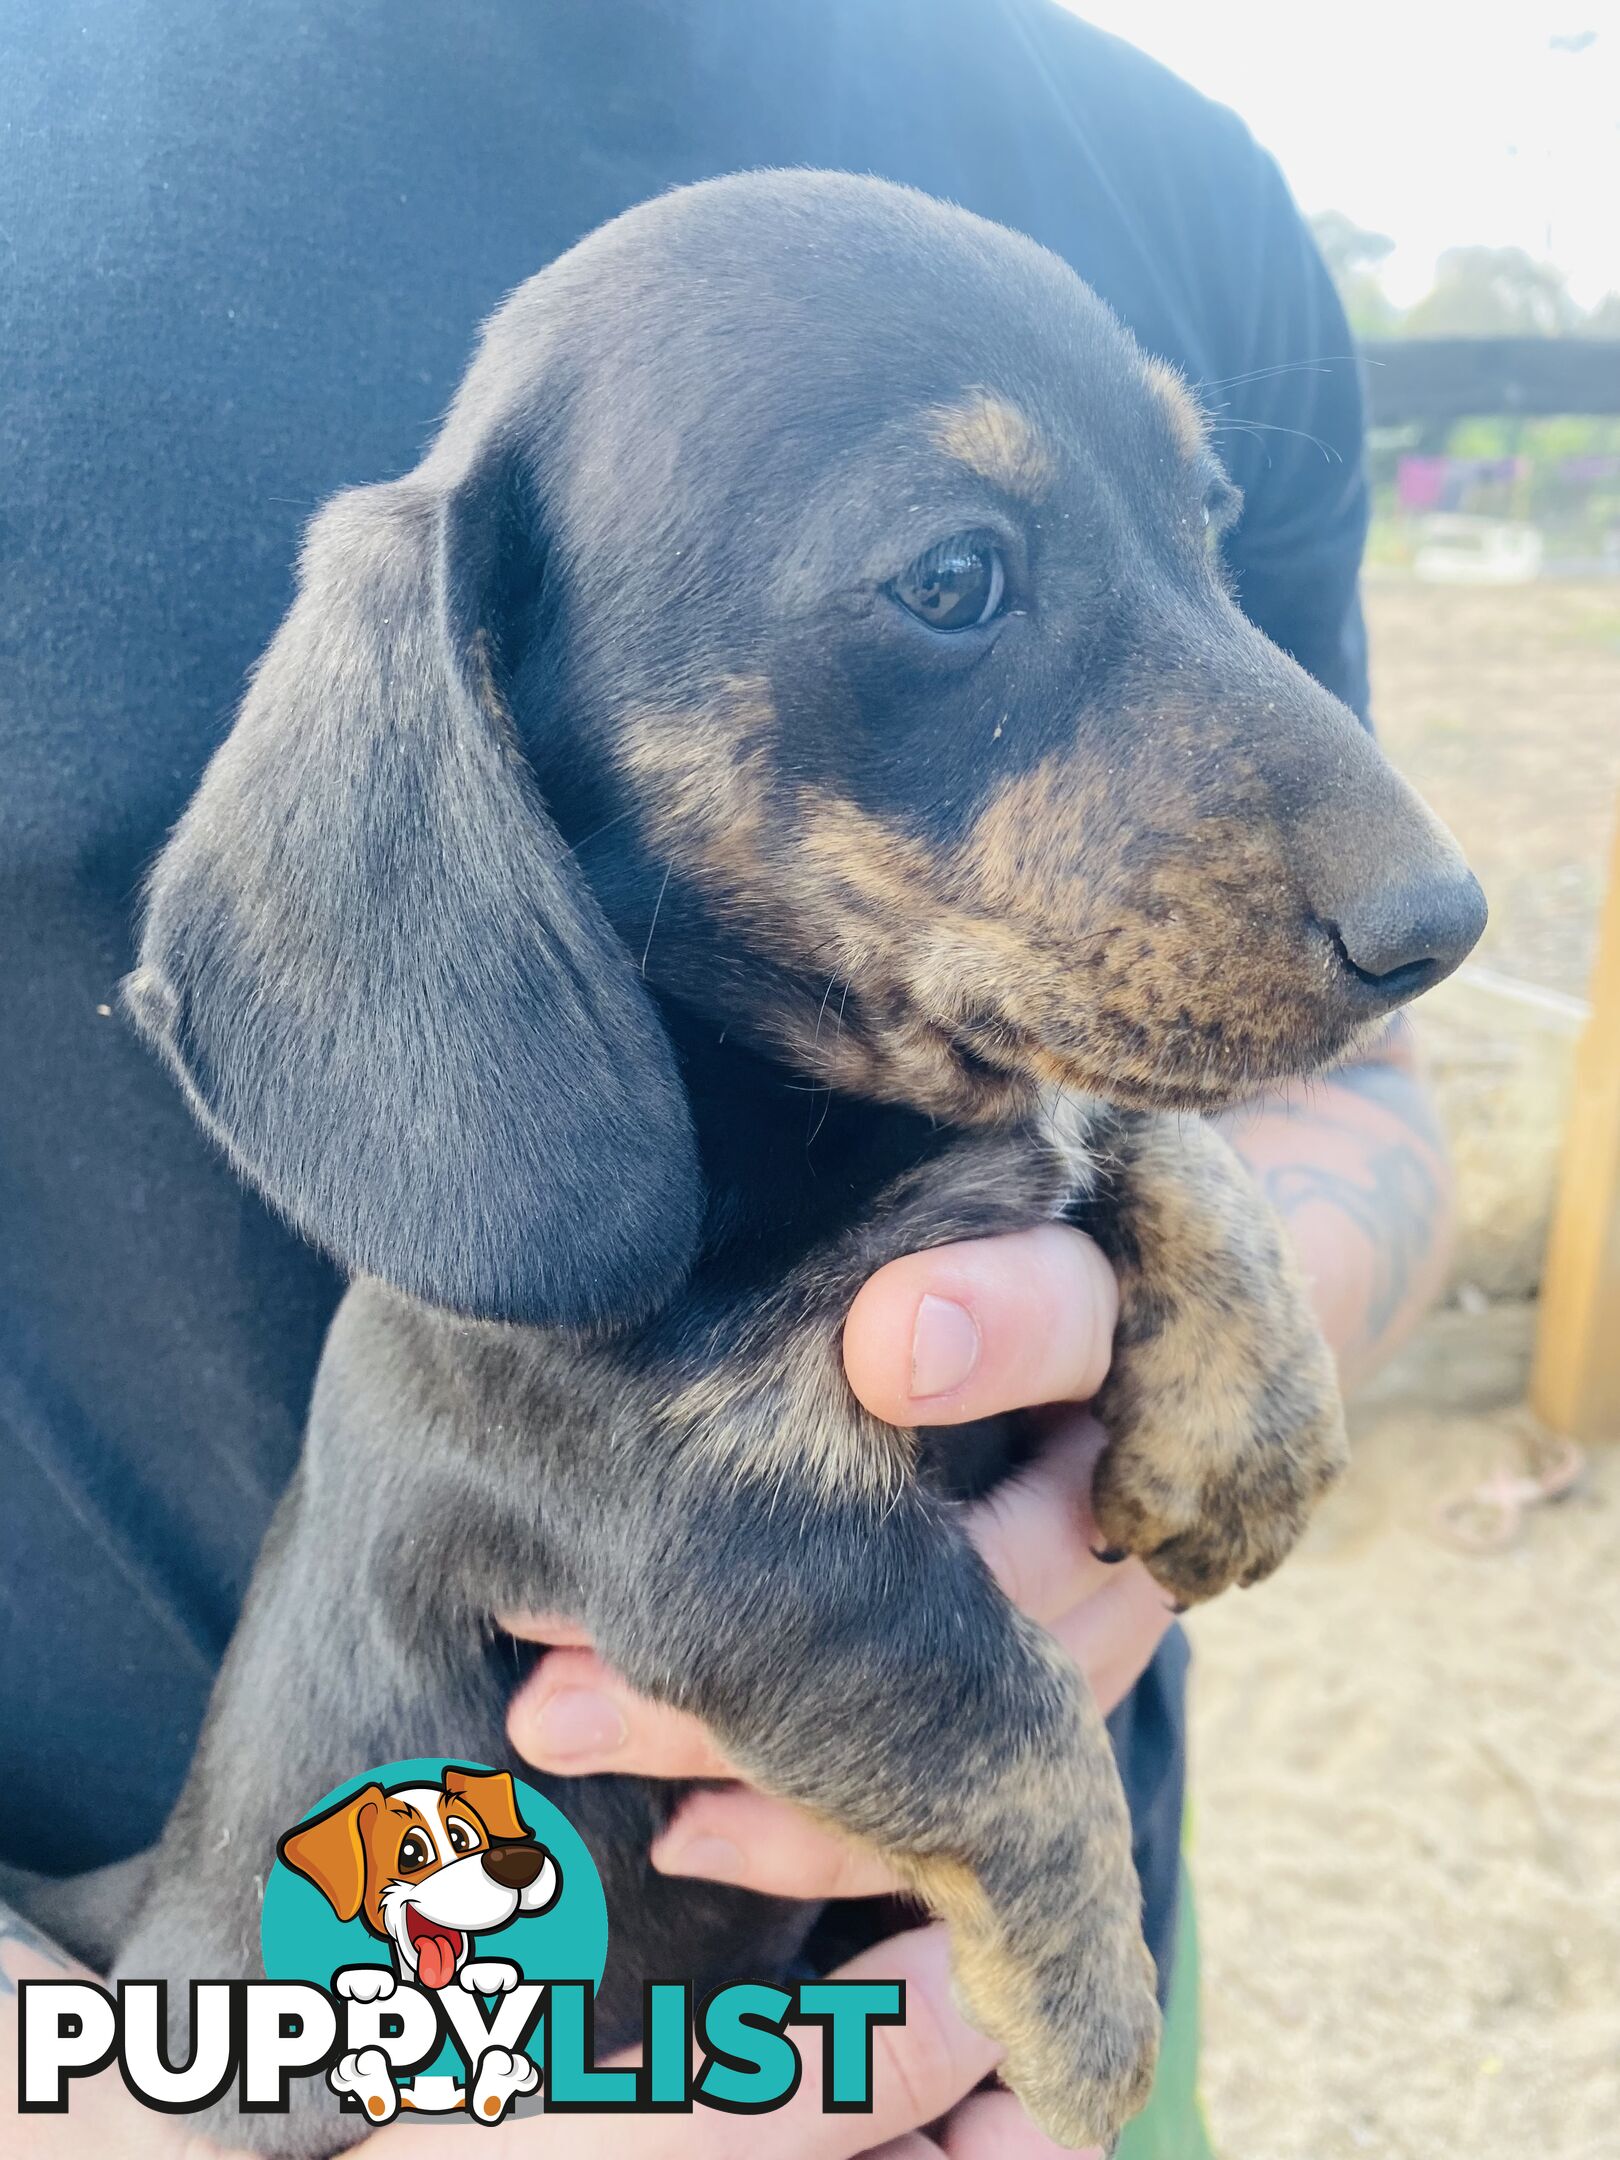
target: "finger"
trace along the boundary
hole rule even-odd
[[[952,2112],[941,2133],[946,2160],[1103,2160],[1101,2149],[1093,2148],[1078,2154],[1054,2142],[1029,2121],[1018,2101],[1008,2092],[999,2090],[973,2094]]]
[[[689,1795],[651,1849],[652,1864],[662,1873],[728,1883],[768,1894],[815,1901],[888,1894],[900,1887],[879,1855],[822,1827],[787,1804],[741,1786]]]
[[[788,2132],[782,2149],[806,2160],[853,2160],[942,2117],[995,2067],[1001,2051],[967,2022],[955,2006],[945,1930],[936,1926],[893,1937],[858,1957],[831,1977],[839,1979],[904,1981],[904,2023],[873,2028],[872,2111],[864,2116],[827,2115],[822,2111],[821,2030],[794,2028],[804,2060],[803,2076],[794,2098],[770,2120]],[[749,2160],[770,2149],[756,2120],[726,2118],[740,2130],[735,2150]],[[727,2144],[720,2160],[730,2160],[732,2146]]]
[[[1052,1426],[1034,1460],[968,1510],[967,1522],[974,1543],[1004,1592],[1028,1616],[1047,1625],[1108,1583],[1116,1570],[1095,1556],[1102,1542],[1089,1502],[1095,1464],[1108,1439],[1095,1418],[1072,1412]]]
[[[1117,1281],[1099,1247],[1082,1233],[1056,1224],[906,1256],[883,1267],[861,1287],[844,1325],[844,1360],[851,1387],[872,1413],[896,1425],[955,1423],[1015,1408],[1091,1398],[1106,1375],[1118,1307]]]
[[[700,1721],[639,1695],[593,1651],[565,1647],[548,1653],[515,1693],[508,1708],[507,1731],[513,1746],[531,1765],[572,1775],[609,1771],[660,1778],[727,1778],[736,1774]]]
[[[918,2131],[888,2142],[878,2150],[864,2154],[861,2160],[939,2160],[942,2149],[937,2142]]]

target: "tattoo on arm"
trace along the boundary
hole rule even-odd
[[[1276,1165],[1264,1172],[1263,1187],[1273,1206],[1285,1220],[1305,1206],[1322,1203],[1336,1208],[1362,1231],[1375,1258],[1365,1326],[1368,1340],[1376,1343],[1413,1293],[1415,1279],[1433,1244],[1441,1198],[1438,1178],[1416,1149],[1403,1145],[1373,1150],[1362,1181],[1317,1164]]]
[[[1268,1200],[1284,1221],[1293,1221],[1324,1282],[1337,1282],[1335,1347],[1356,1364],[1375,1357],[1432,1290],[1449,1217],[1449,1183],[1442,1131],[1404,1037],[1391,1033],[1365,1061],[1330,1072],[1277,1104],[1283,1122],[1271,1124],[1269,1139],[1254,1152],[1253,1165]],[[1305,1221],[1325,1210],[1355,1238],[1357,1291],[1347,1304],[1348,1277],[1332,1261],[1332,1234]],[[1234,1136],[1243,1151],[1242,1128]]]
[[[1327,1074],[1324,1085],[1331,1090],[1341,1090],[1380,1107],[1403,1122],[1435,1153],[1442,1151],[1443,1136],[1428,1095],[1412,1073],[1400,1065],[1382,1061],[1371,1061],[1342,1068]]]

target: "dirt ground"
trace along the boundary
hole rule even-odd
[[[1460,1291],[1355,1411],[1355,1466],[1288,1567],[1271,1583],[1193,1616],[1195,1867],[1205,1942],[1206,2104],[1222,2160],[1620,2160],[1620,1448],[1596,1454],[1576,1494],[1531,1516],[1511,1549],[1486,1558],[1454,1552],[1434,1532],[1435,1505],[1523,1455],[1521,1395],[1575,1016],[1473,982],[1438,992],[1424,1028],[1461,1179]],[[1485,968],[1570,998],[1584,990],[1620,773],[1620,585],[1545,585],[1471,592],[1391,582],[1368,591],[1382,739],[1462,839],[1493,900]]]

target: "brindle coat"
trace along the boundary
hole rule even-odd
[[[1238,613],[1211,541],[1236,507],[1192,399],[1061,263],[1024,239],[904,190],[842,176],[778,172],[671,193],[598,231],[500,308],[433,448],[409,477],[340,496],[312,524],[297,599],[154,877],[130,1008],[244,1175],[355,1273],[321,1366],[302,1466],[278,1513],[120,1971],[175,1979],[255,1972],[260,1884],[278,1837],[337,1780],[404,1755],[503,1763],[511,1661],[491,1616],[518,1606],[570,1613],[641,1690],[703,1716],[747,1774],[880,1851],[952,1925],[961,1990],[1034,2117],[1065,2142],[1108,2140],[1148,2093],[1158,2024],[1122,1796],[1099,1715],[1073,1668],[999,1593],[964,1536],[947,1436],[892,1431],[856,1406],[839,1363],[842,1316],[874,1267],[918,1248],[1068,1215],[1100,1235],[1121,1272],[1122,1314],[1096,1498],[1103,1533],[1187,1601],[1275,1567],[1343,1458],[1332,1367],[1257,1191],[1198,1113],[1332,1059],[1473,944],[1483,904],[1454,848],[1351,716]],[[645,1856],[671,1791],[605,1777],[551,1785],[600,1860],[613,1917],[599,2040],[631,2036],[646,1975],[708,1981],[785,1966],[806,1934],[806,1909],[654,1875]],[[905,612],[894,582],[937,541],[969,532],[1004,562],[1005,602],[984,625],[943,632]],[[316,2155],[361,2134],[315,2082],[288,2117],[222,2121],[226,2141]]]

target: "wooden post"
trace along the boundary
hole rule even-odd
[[[1572,1101],[1564,1139],[1558,1190],[1543,1274],[1536,1348],[1531,1378],[1530,1405],[1548,1426],[1582,1440],[1620,1437],[1620,829],[1617,825],[1592,986],[1592,1011],[1576,1055]]]

